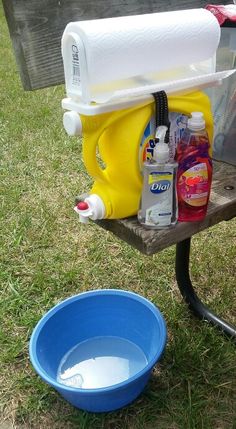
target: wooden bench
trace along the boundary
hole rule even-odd
[[[85,0],[56,1],[45,0],[3,0],[5,13],[24,90],[32,90],[63,83],[64,77],[60,46],[62,33],[67,23],[71,21],[126,15],[130,15],[198,7],[206,6],[206,1],[174,0],[153,0],[146,2],[146,0],[129,0],[124,2],[117,0],[102,0],[89,3]],[[189,261],[191,238],[194,234],[222,221],[231,219],[236,216],[236,167],[220,162],[214,162],[213,183],[207,217],[201,222],[179,223],[174,227],[160,231],[146,230],[138,223],[136,218],[131,218],[114,221],[110,220],[97,221],[98,225],[114,234],[147,255],[151,255],[162,250],[171,245],[176,244],[176,277],[179,288],[190,309],[199,317],[207,320],[215,325],[228,335],[236,339],[236,327],[218,317],[201,302],[193,288],[189,272]],[[214,1],[215,4],[221,4],[221,1]],[[226,4],[232,2],[227,0]]]

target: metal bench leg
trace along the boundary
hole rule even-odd
[[[175,267],[177,283],[181,293],[184,299],[188,304],[189,308],[198,318],[203,319],[208,321],[212,324],[217,327],[227,335],[234,338],[236,341],[236,327],[220,318],[216,315],[206,306],[201,302],[193,288],[189,273],[189,260],[191,241],[191,237],[178,243],[176,247],[176,263]]]

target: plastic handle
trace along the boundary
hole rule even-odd
[[[86,168],[88,172],[92,177],[98,181],[103,182],[107,180],[103,170],[100,167],[97,161],[96,153],[96,149],[98,145],[104,131],[104,128],[101,132],[100,128],[97,132],[85,133],[83,137],[83,151],[82,149],[83,156],[83,160]]]
[[[83,158],[85,166],[89,174],[93,177],[98,181],[102,182],[107,181],[107,178],[103,171],[100,167],[97,161],[96,149],[99,144],[106,129],[114,124],[118,120],[120,121],[126,114],[138,108],[140,106],[136,106],[130,109],[125,109],[121,111],[115,111],[94,116],[84,116],[82,120],[83,128]]]

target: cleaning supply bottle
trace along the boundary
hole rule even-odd
[[[64,115],[64,126],[68,134],[78,136],[82,134],[82,154],[85,167],[88,173],[93,179],[93,184],[86,198],[85,204],[76,204],[75,210],[79,215],[81,221],[101,219],[117,219],[137,215],[139,208],[143,182],[142,169],[144,161],[152,158],[155,145],[155,115],[156,107],[152,96],[142,101],[129,101],[129,108],[125,103],[123,108],[119,105],[109,106],[92,104],[87,106],[81,106],[71,99],[65,99],[62,104],[67,111]],[[211,140],[213,133],[213,122],[209,98],[202,92],[196,91],[194,92],[168,96],[169,112],[176,112],[189,116],[191,111],[196,110],[199,105],[206,119],[206,127]],[[164,109],[160,103],[158,110]],[[85,190],[80,189],[82,194]]]
[[[177,166],[177,162],[169,162],[170,153],[168,144],[165,141],[165,137],[168,130],[167,126],[159,126],[157,129],[156,137],[158,141],[154,149],[153,158],[151,161],[145,161],[143,168],[143,187],[141,201],[141,206],[138,215],[139,222],[146,227],[154,229],[160,229],[175,224],[177,220],[176,176]]]
[[[137,214],[142,186],[142,177],[139,159],[139,146],[143,139],[147,126],[154,112],[153,104],[148,101],[142,104],[137,104],[127,109],[116,110],[95,115],[86,115],[80,114],[80,118],[82,123],[83,143],[83,160],[88,173],[95,179],[88,196],[83,201],[87,204],[83,204],[80,200],[74,209],[79,214],[81,222],[85,222],[89,218],[93,220],[107,218],[113,219],[122,218]],[[147,138],[153,137],[151,128],[149,126]]]
[[[178,169],[177,180],[178,210],[179,208],[178,221],[199,221],[203,220],[206,214],[210,192],[212,177],[212,161],[209,153],[210,145],[208,134],[205,127],[205,120],[202,112],[192,112],[191,116],[188,120],[187,125],[177,149],[177,160],[179,165]]]

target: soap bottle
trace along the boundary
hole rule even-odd
[[[177,160],[178,164],[177,183],[178,209],[178,220],[182,222],[197,221],[203,220],[206,214],[210,192],[212,177],[212,161],[209,153],[210,145],[208,135],[205,126],[204,114],[200,112],[192,112],[191,116],[188,120],[186,128],[179,143],[177,150]]]
[[[177,219],[176,188],[176,182],[177,162],[169,162],[170,153],[168,144],[164,142],[168,128],[165,126],[161,126],[157,128],[156,137],[158,142],[154,149],[152,160],[144,162],[143,167],[143,185],[140,208],[138,215],[139,222],[145,227],[153,229],[161,229],[167,227],[176,223]]]

